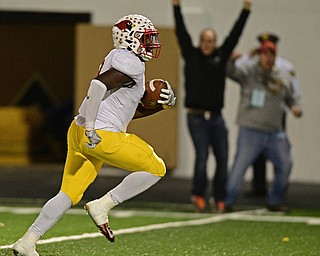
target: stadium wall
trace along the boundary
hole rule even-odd
[[[320,137],[318,133],[320,122],[320,103],[319,99],[320,89],[318,85],[319,76],[318,72],[320,59],[319,32],[320,20],[319,16],[320,10],[320,2],[316,0],[303,1],[297,0],[275,0],[263,1],[253,0],[253,11],[240,42],[236,49],[240,51],[246,51],[257,45],[256,36],[259,32],[271,31],[280,35],[279,55],[288,58],[296,67],[303,92],[302,105],[305,113],[301,120],[297,120],[289,115],[288,120],[288,131],[292,145],[294,160],[294,168],[290,180],[302,182],[320,182],[320,174],[318,170],[320,161],[319,153]],[[140,13],[151,18],[158,27],[173,28],[173,21],[171,5],[171,1],[160,1],[140,0],[132,1],[122,0],[114,1],[108,0],[102,1],[94,0],[90,1],[80,0],[76,1],[68,0],[30,0],[26,1],[14,0],[0,0],[0,10],[29,11],[76,12],[88,12],[92,14],[92,23],[96,25],[111,25],[120,17],[128,13]],[[206,0],[199,1],[183,0],[183,10],[188,27],[196,44],[198,37],[198,31],[205,27],[212,27],[217,30],[219,37],[219,43],[226,36],[238,14],[242,4],[241,0],[216,1]],[[178,151],[178,163],[173,175],[191,178],[193,166],[193,148],[186,128],[185,111],[182,105],[183,101],[183,90],[181,90],[178,105],[179,114]],[[235,118],[238,101],[239,89],[232,82],[228,80],[226,96],[226,105],[224,111],[230,131],[230,164],[233,162],[235,139],[237,135],[237,128],[235,124]],[[214,166],[214,160],[210,158],[209,165],[212,175]],[[183,83],[183,76],[180,68],[180,83]],[[161,58],[171,58],[166,55]]]

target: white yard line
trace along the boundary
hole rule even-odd
[[[201,218],[205,217],[212,216],[212,214],[197,213],[177,212],[158,212],[149,210],[112,210],[111,215],[120,218],[126,218],[136,216],[147,216],[162,217],[166,218],[166,217],[189,218]],[[6,213],[21,214],[38,214],[41,210],[43,208],[35,207],[1,207],[0,205],[0,212]],[[72,208],[67,211],[67,214],[76,215],[85,215],[86,213],[84,209],[78,208]]]
[[[174,228],[192,226],[196,226],[214,223],[229,220],[247,221],[272,222],[302,223],[305,223],[311,225],[320,225],[320,218],[312,217],[287,216],[273,215],[261,215],[263,212],[262,208],[257,210],[253,210],[223,214],[216,215],[212,215],[209,217],[205,217],[209,215],[197,214],[200,219],[195,219],[184,221],[168,222],[166,223],[154,224],[143,226],[114,230],[115,235],[127,234],[140,232],[144,232],[169,228]],[[40,240],[37,244],[44,244],[60,242],[65,241],[75,240],[98,237],[102,236],[98,231],[93,233],[86,233],[79,235],[65,236],[57,237],[53,237],[48,239]],[[127,213],[130,212],[131,216],[139,216],[143,211],[122,211]],[[8,245],[0,246],[0,250],[5,249],[12,248],[13,244]],[[4,207],[0,207],[0,212],[7,212],[8,209]],[[71,209],[71,215],[74,210],[77,215],[79,209]],[[161,215],[169,214],[166,216],[172,216],[173,213],[167,212]],[[18,212],[23,212],[20,207]],[[155,212],[150,212],[155,217]],[[32,208],[37,210],[39,213],[39,208]],[[174,214],[178,214],[181,216],[179,212]],[[149,213],[148,211],[143,213]],[[191,212],[189,216],[191,216]]]

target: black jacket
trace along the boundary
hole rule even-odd
[[[176,33],[181,50],[185,63],[184,71],[185,75],[185,88],[186,94],[185,103],[185,107],[209,110],[215,112],[220,112],[224,105],[224,96],[226,72],[226,63],[237,43],[240,37],[250,12],[247,10],[243,9],[238,19],[234,25],[228,37],[224,41],[222,45],[218,48],[209,56],[203,55],[198,47],[194,47],[190,36],[186,29],[181,12],[180,6],[174,6],[174,14],[176,29]]]

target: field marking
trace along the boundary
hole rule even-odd
[[[247,221],[268,222],[276,222],[299,223],[305,223],[309,225],[320,225],[320,218],[314,217],[285,216],[275,215],[263,215],[262,216],[263,212],[268,212],[264,209],[260,209],[256,210],[252,210],[237,212],[215,215],[210,217],[206,217],[184,221],[168,222],[166,223],[152,224],[144,226],[135,227],[116,230],[113,231],[115,236],[124,234],[128,234],[141,232],[145,232],[169,228],[174,228],[192,226],[196,226],[208,224],[215,223],[228,220]],[[76,235],[56,237],[41,240],[36,244],[44,244],[61,242],[66,241],[77,240],[90,238],[103,237],[102,233],[96,232],[92,233],[84,233],[80,235]],[[14,244],[0,246],[0,250],[3,249],[10,249]]]
[[[182,212],[157,212],[150,210],[112,210],[110,216],[114,216],[120,218],[125,218],[137,216],[147,216],[161,217],[165,218],[167,217],[188,218],[202,218],[207,216],[211,216],[213,215],[209,213],[207,214],[202,213]],[[0,205],[0,212],[4,213],[21,214],[21,215],[28,214],[38,214],[41,210],[43,208],[37,207],[1,207]],[[79,215],[86,215],[86,211],[84,209],[78,208],[72,208],[68,210],[66,214]]]
[[[166,223],[154,224],[149,225],[130,228],[115,230],[113,231],[115,236],[123,234],[127,234],[141,232],[147,232],[147,231],[163,229],[167,228],[182,227],[198,225],[202,225],[222,221],[226,219],[224,216],[228,214],[223,215],[217,215],[212,217],[185,221],[170,222]],[[98,232],[93,233],[86,233],[79,235],[66,236],[56,237],[40,240],[37,244],[44,244],[60,242],[67,241],[85,239],[90,238],[94,238],[99,237],[104,235]],[[0,250],[3,249],[11,249],[14,244],[0,246]]]

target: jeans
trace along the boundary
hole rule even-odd
[[[225,203],[226,205],[230,206],[234,205],[241,188],[241,187],[245,173],[248,168],[261,153],[265,155],[266,159],[270,160],[274,167],[275,174],[274,175],[274,180],[270,189],[268,192],[268,204],[273,205],[277,205],[282,203],[284,193],[287,185],[292,163],[292,159],[291,155],[290,146],[286,133],[283,131],[267,132],[241,127],[239,130],[237,145],[237,150],[234,162],[230,172],[227,185],[227,195]]]
[[[252,189],[252,193],[258,195],[263,195],[266,193],[267,189],[266,173],[267,169],[265,156],[261,153],[257,158],[253,164],[253,170]],[[282,125],[284,132],[286,129],[286,112],[284,112],[283,115],[282,121]]]
[[[266,171],[267,167],[266,164],[266,160],[264,154],[260,154],[256,159],[253,164],[253,170],[252,189],[252,193],[256,195],[263,195],[265,194],[267,190]]]
[[[196,195],[205,197],[208,182],[207,171],[207,162],[210,146],[212,149],[216,163],[216,167],[214,177],[212,181],[212,195],[216,201],[224,201],[226,193],[227,167],[228,161],[228,133],[223,116],[219,114],[214,115],[207,121],[202,114],[194,114],[188,113],[187,118],[188,126],[195,150],[195,160],[192,190],[192,195]]]

